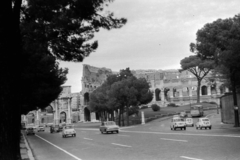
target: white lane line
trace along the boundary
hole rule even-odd
[[[179,156],[182,158],[193,160],[202,160],[204,159],[200,159],[188,157],[184,156]]]
[[[131,137],[129,135],[117,135],[120,136]]]
[[[174,141],[185,142],[189,142],[187,140],[183,140],[171,139],[161,138],[159,139],[166,140]]]
[[[188,135],[197,136],[202,136],[217,137],[229,137],[236,138],[240,138],[240,136],[238,135],[218,135],[214,134],[216,135],[212,134],[201,134],[185,133],[180,133],[164,132],[155,132],[139,131],[128,131],[125,130],[121,132],[136,133],[145,133],[150,134],[148,133],[152,134],[167,135],[177,135],[190,136]]]
[[[69,155],[77,160],[83,160],[70,153],[63,149],[52,143],[41,137],[37,135],[34,135],[37,137],[41,139],[55,147]]]
[[[111,144],[124,147],[133,147],[131,146],[125,145],[114,143]]]
[[[94,140],[89,138],[84,138],[82,139],[89,140]]]

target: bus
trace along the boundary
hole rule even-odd
[[[201,105],[193,105],[192,107],[191,105],[190,112],[191,116],[194,117],[202,117],[204,114],[203,110],[203,106]]]

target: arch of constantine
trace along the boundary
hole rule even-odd
[[[71,93],[71,86],[63,86],[63,90],[58,99],[52,102],[48,108],[53,111],[51,112],[36,110],[38,111],[32,111],[27,115],[22,117],[22,121],[29,124],[30,123],[40,124],[41,123],[51,123],[58,124],[63,122],[67,123],[78,122],[78,121],[85,122],[89,121],[94,122],[100,119],[99,118],[98,114],[90,111],[88,107],[89,101],[89,96],[93,90],[102,85],[106,79],[108,75],[112,74],[116,74],[119,72],[114,72],[110,69],[104,68],[100,68],[84,64],[83,65],[83,73],[81,82],[82,84],[82,91],[79,93]],[[152,101],[147,105],[150,106],[152,104],[157,104],[162,107],[166,107],[170,103],[174,103],[180,105],[195,103],[197,100],[197,78],[187,71],[180,72],[177,70],[132,70],[133,75],[134,75],[138,78],[145,78],[149,83],[151,87],[150,89],[153,93],[154,96]],[[209,74],[201,81],[200,95],[200,102],[214,102],[219,103],[219,97],[226,92],[228,92],[228,88],[226,88],[218,78],[213,78]]]

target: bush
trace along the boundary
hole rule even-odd
[[[139,107],[137,106],[133,106],[129,108],[129,116],[134,115],[132,114],[136,114],[138,116],[139,111]]]
[[[180,107],[174,103],[170,103],[166,106],[171,107]]]
[[[141,109],[145,109],[149,107],[147,106],[142,106]]]
[[[153,111],[159,111],[160,110],[160,106],[159,106],[156,104],[152,104],[151,107]]]

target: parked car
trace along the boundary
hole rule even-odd
[[[67,125],[63,127],[62,133],[62,137],[65,138],[70,135],[70,136],[75,137],[76,137],[76,132],[73,125]]]
[[[43,125],[39,125],[37,128],[37,132],[45,131],[45,126]]]
[[[113,132],[119,133],[119,126],[117,125],[116,124],[114,121],[108,121],[106,122],[102,122],[101,126],[100,127],[100,132],[103,133],[109,133],[107,132],[115,133]]]
[[[180,115],[173,115],[173,118],[180,118]]]
[[[182,129],[186,130],[186,124],[184,120],[184,119],[177,117],[175,117],[171,119],[170,126],[171,130],[176,130],[177,128],[181,128],[182,131]]]
[[[54,125],[53,123],[48,123],[47,122],[46,127],[50,127]]]
[[[52,125],[50,128],[50,133],[59,132],[62,130],[60,128],[59,125]]]
[[[183,118],[187,117],[187,113],[185,111],[181,111],[183,112],[180,112],[180,117]]]
[[[27,127],[25,131],[26,133],[26,135],[35,135],[35,129],[32,127]]]
[[[186,126],[190,126],[194,127],[194,123],[192,118],[186,118],[185,120]]]
[[[196,124],[196,129],[200,129],[199,128],[201,129],[203,128],[207,129],[207,128],[211,129],[212,127],[211,123],[209,119],[205,117],[206,118],[199,118]]]

